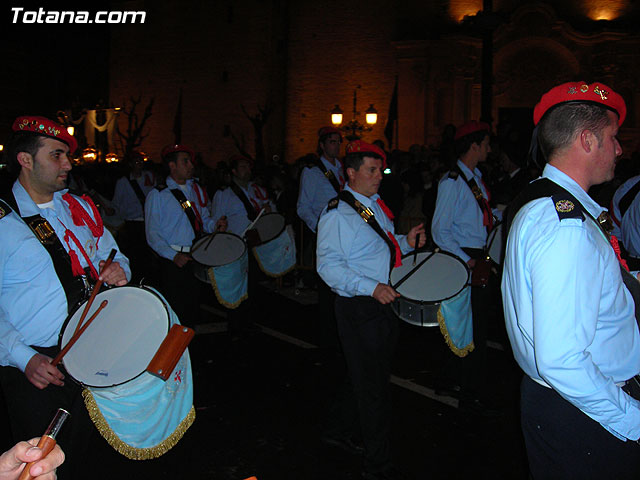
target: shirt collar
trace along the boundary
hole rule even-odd
[[[367,197],[355,191],[347,184],[343,189],[352,193],[355,198],[368,208],[372,207],[374,203],[376,203],[378,198],[380,198],[377,193],[371,196],[372,197]]]
[[[594,218],[597,218],[605,209],[591,198],[582,188],[578,183],[566,174],[548,163],[544,168],[542,176],[551,180],[564,188],[576,198]]]
[[[173,189],[178,188],[180,187],[174,179],[170,176],[169,175],[166,179],[166,184],[169,189]],[[193,179],[188,179],[185,184],[186,186],[190,186],[190,185],[193,181]]]
[[[471,179],[473,177],[477,177],[481,179],[482,175],[480,171],[476,166],[473,171],[468,168],[460,159],[457,159],[457,164],[460,168],[467,180]]]
[[[336,165],[333,165],[323,154],[321,157],[321,161],[324,163],[327,168],[333,168],[331,169],[340,168],[341,164],[340,160],[336,158]]]
[[[26,217],[41,214],[41,210],[18,180],[15,180],[12,190],[19,208],[21,217]],[[64,189],[53,193],[53,198],[55,210],[58,208],[64,194],[68,192],[68,189]]]

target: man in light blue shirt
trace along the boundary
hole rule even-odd
[[[39,436],[59,406],[69,410],[74,417],[74,427],[63,430],[61,439],[67,451],[69,461],[64,467],[73,470],[79,467],[87,438],[94,430],[86,411],[79,386],[64,375],[62,366],[54,366],[50,363],[59,351],[58,338],[68,314],[83,300],[87,299],[86,282],[90,279],[118,286],[126,284],[130,276],[127,258],[118,252],[111,264],[105,268],[105,263],[112,249],[118,250],[118,246],[104,225],[92,202],[68,193],[65,187],[71,164],[69,156],[77,147],[76,140],[60,125],[46,118],[22,116],[13,123],[13,134],[6,145],[5,153],[12,170],[18,172],[18,178],[4,199],[7,204],[0,204],[0,331],[0,379],[10,415],[12,433],[16,440]]]
[[[470,121],[457,128],[454,140],[456,153],[460,156],[452,169],[440,180],[431,231],[434,241],[441,249],[454,254],[464,261],[472,270],[476,268],[476,262],[482,262],[486,256],[483,250],[487,242],[487,237],[501,213],[490,208],[490,193],[483,180],[477,165],[485,161],[490,150],[490,126],[484,122]],[[490,414],[492,410],[486,405],[490,400],[489,392],[486,391],[487,359],[487,335],[488,325],[491,319],[490,307],[493,302],[493,292],[497,292],[497,286],[493,281],[483,286],[472,286],[471,295],[473,338],[473,349],[459,364],[460,370],[452,387],[459,387],[461,399],[461,407],[482,414]],[[454,370],[454,359],[447,358],[444,370]]]
[[[218,230],[223,231],[227,228],[226,218],[222,217],[216,222],[210,215],[204,199],[203,190],[193,178],[193,150],[184,145],[172,145],[164,148],[162,154],[163,162],[170,172],[166,180],[166,188],[155,188],[147,196],[145,203],[145,225],[147,242],[160,258],[161,280],[160,278],[161,291],[175,311],[183,324],[188,324],[197,320],[199,308],[198,294],[200,287],[189,264],[192,260],[190,253],[192,243],[198,237]]]
[[[616,191],[612,200],[612,217],[614,221],[614,229],[613,233],[622,243],[628,255],[627,260],[632,270],[640,270],[640,196],[638,188],[640,185],[640,176],[634,176],[622,184]]]
[[[590,187],[613,179],[616,160],[623,153],[616,136],[626,114],[624,99],[601,83],[570,82],[553,88],[543,96],[534,111],[534,122],[538,127],[538,143],[548,162],[541,179],[528,186],[514,210],[515,215],[508,237],[502,283],[502,292],[507,330],[516,360],[525,373],[521,388],[521,412],[523,432],[533,478],[640,478],[640,402],[628,394],[633,385],[626,382],[640,372],[640,334],[636,323],[634,299],[624,283],[620,263],[606,233],[595,219],[602,218],[602,208],[586,194]],[[559,192],[550,197],[530,194],[545,182]],[[637,281],[625,272],[630,282]]]
[[[388,284],[390,269],[400,261],[400,255],[415,247],[416,235],[420,234],[420,247],[426,243],[423,224],[413,227],[408,235],[394,235],[394,227],[387,208],[377,193],[382,179],[383,163],[386,159],[383,151],[376,146],[357,140],[347,145],[345,162],[348,184],[338,198],[331,201],[327,210],[322,214],[318,225],[317,272],[336,294],[335,311],[339,335],[348,369],[350,383],[334,410],[342,422],[335,418],[325,435],[324,441],[340,446],[352,445],[356,419],[349,415],[351,405],[357,401],[359,426],[364,445],[364,479],[375,480],[394,478],[395,468],[392,464],[388,436],[390,419],[389,380],[392,357],[397,338],[398,320],[389,306],[400,295]],[[365,221],[372,213],[377,226],[374,230],[371,220]]]
[[[342,164],[339,159],[340,149],[342,138],[340,130],[334,127],[323,127],[319,130],[318,149],[319,160],[309,165],[302,170],[300,180],[300,190],[297,203],[297,213],[311,231],[315,233],[319,217],[329,200],[335,197],[344,186],[345,182]]]

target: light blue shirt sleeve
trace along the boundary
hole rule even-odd
[[[457,182],[453,179],[445,178],[440,183],[438,188],[436,205],[432,221],[431,233],[435,243],[441,248],[458,256],[466,263],[470,258],[462,249],[462,246],[459,241],[459,237],[454,230],[454,221],[457,217],[457,206],[460,195],[460,184],[465,188],[469,188],[462,181]]]
[[[311,231],[315,232],[318,223],[319,215],[326,204],[321,208],[319,213],[316,210],[316,203],[315,196],[317,191],[317,187],[324,178],[324,176],[316,166],[312,168],[303,168],[300,179],[300,189],[297,204],[297,214],[305,223]]]
[[[163,202],[160,190],[154,189],[147,196],[145,203],[145,231],[148,244],[157,254],[166,259],[171,260],[175,257],[176,251],[171,248],[171,244],[169,239],[165,237],[166,229],[165,221],[167,213],[163,206],[167,202]],[[176,243],[176,245],[187,246],[180,244]]]

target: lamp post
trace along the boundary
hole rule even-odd
[[[337,104],[335,106],[331,111],[331,118],[332,124],[344,132],[346,139],[350,141],[360,139],[364,133],[372,130],[372,126],[377,123],[377,111],[371,103],[369,107],[365,112],[365,125],[361,124],[357,119],[360,112],[357,111],[357,89],[362,88],[359,84],[354,90],[353,95],[353,118],[346,124],[341,126],[343,119],[343,112]]]

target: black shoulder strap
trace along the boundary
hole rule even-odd
[[[241,201],[247,213],[247,216],[251,222],[256,219],[257,213],[247,197],[237,184],[232,180],[230,186],[231,189]]]
[[[313,162],[311,162],[310,166],[315,166],[319,168],[325,177],[330,182],[336,193],[340,194],[340,186],[337,179],[332,171],[328,170],[320,158],[316,158]]]
[[[626,212],[637,195],[640,191],[640,180],[638,180],[634,186],[623,196],[619,203],[620,217],[619,219],[621,222]]]
[[[574,211],[577,210],[582,214],[591,219],[597,225],[607,238],[609,238],[609,233],[602,222],[594,218],[584,207],[581,203],[564,188],[552,181],[546,178],[542,178],[529,184],[514,200],[509,206],[507,210],[507,222],[504,231],[508,235],[509,230],[516,214],[524,205],[538,198],[551,197],[554,201],[555,208],[561,220],[563,213],[568,214],[575,217]],[[620,264],[620,269],[624,285],[631,294],[635,305],[635,314],[638,325],[640,326],[640,282],[632,275]],[[573,206],[565,203],[559,205],[557,204],[564,199],[574,204]]]
[[[13,209],[4,201],[0,198],[0,219],[1,219],[13,211]]]
[[[473,175],[471,179],[467,179],[460,168],[457,163],[452,171],[456,171],[458,175],[452,176],[450,171],[449,178],[455,179],[459,176],[465,181],[471,190],[476,200],[481,212],[485,212],[485,199],[483,195],[482,191],[473,177]],[[493,214],[490,210],[486,213],[491,216]],[[489,234],[490,228],[491,227],[487,226],[486,229]]]
[[[170,191],[179,203],[182,208],[184,212],[187,216],[194,233],[195,237],[198,238],[202,233],[202,228],[191,203],[186,197],[182,191],[183,190],[177,189],[170,189]]]
[[[136,179],[134,179],[128,178],[129,182],[133,190],[140,202],[142,206],[143,208],[145,204],[145,196]]]
[[[69,313],[87,294],[88,284],[86,280],[82,277],[72,275],[71,259],[55,232],[53,228],[46,219],[39,215],[34,215],[29,217],[21,217],[50,256],[57,276],[64,290],[67,301],[67,309]],[[20,211],[14,195],[11,191],[4,202],[7,206],[11,205],[16,213],[20,216]]]
[[[395,259],[396,251],[395,246],[389,237],[380,226],[371,210],[358,201],[349,191],[344,190],[339,193],[338,198],[352,207],[361,217],[385,242],[389,248],[390,252],[390,270],[392,270],[395,264]],[[334,208],[338,205],[335,201],[335,206],[331,207],[335,200],[330,200],[328,209]]]

